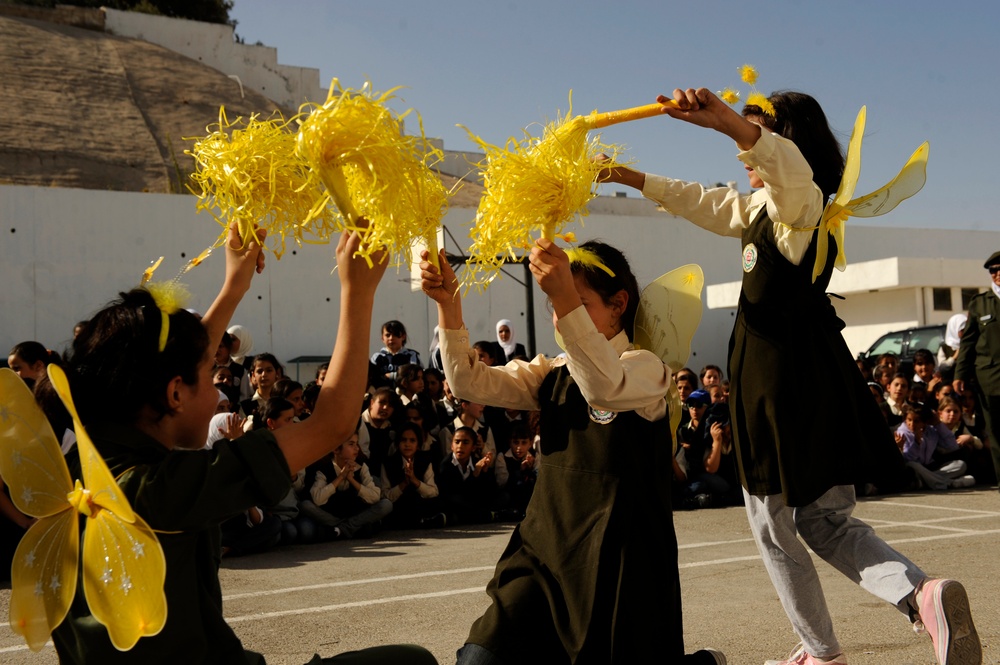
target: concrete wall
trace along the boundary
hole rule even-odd
[[[237,76],[244,87],[255,90],[290,110],[295,110],[306,101],[321,103],[327,98],[327,89],[321,86],[318,69],[283,65],[277,62],[277,49],[270,47],[234,43],[234,31],[231,26],[158,16],[134,12],[126,12],[105,8],[105,28],[107,32],[121,36],[139,39],[162,46],[213,68],[229,76]]]
[[[195,198],[187,196],[12,186],[0,186],[0,230],[5,240],[0,249],[0,307],[5,314],[0,325],[0,347],[8,349],[18,342],[35,338],[53,349],[64,348],[76,321],[87,317],[121,290],[133,287],[150,261],[163,254],[166,258],[156,277],[168,280],[191,257],[213,242],[220,229],[208,214],[195,215]],[[309,245],[289,250],[280,262],[268,255],[268,269],[256,281],[233,319],[253,330],[256,351],[274,351],[280,359],[328,353],[334,340],[339,306],[339,285],[331,274],[332,247]],[[626,250],[641,285],[684,263],[700,263],[708,285],[740,280],[739,241],[711,235],[683,221],[655,211],[653,203],[637,198],[600,197],[591,204],[592,214],[573,227],[580,241],[592,238],[606,239]],[[1000,233],[897,230],[853,226],[847,234],[849,260],[873,260],[876,252],[974,259],[981,261],[1000,244]],[[848,324],[859,327],[850,341],[852,348],[865,348],[883,332],[917,322],[915,288],[854,295],[835,303]],[[466,322],[474,339],[493,339],[497,319],[511,318],[518,341],[527,342],[527,318],[523,267],[513,266],[483,294],[472,292],[466,299]],[[378,293],[370,351],[379,349],[379,324],[397,318],[408,326],[411,346],[425,355],[437,314],[421,294],[411,292],[409,271],[389,270]],[[735,310],[706,308],[692,348],[691,368],[724,363]],[[218,288],[224,268],[220,257],[215,255],[183,278],[195,295],[191,306],[204,312]],[[534,285],[538,352],[557,353],[544,297]],[[459,243],[465,243],[475,210],[457,209],[450,211],[444,222]],[[460,255],[467,248],[447,241],[446,250]]]

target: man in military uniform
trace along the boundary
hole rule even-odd
[[[968,319],[961,341],[953,386],[957,392],[964,392],[967,382],[976,391],[977,399],[985,418],[985,432],[989,438],[989,445],[995,469],[1000,478],[1000,250],[991,255],[983,265],[990,273],[992,283],[990,289],[977,295],[970,301]]]

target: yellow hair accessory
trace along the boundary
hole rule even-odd
[[[315,189],[320,186],[316,176],[296,151],[296,135],[292,126],[299,116],[286,120],[277,112],[269,119],[261,119],[256,114],[247,119],[228,120],[224,108],[220,108],[218,123],[208,126],[208,136],[196,140],[192,149],[185,152],[194,158],[197,168],[190,178],[199,185],[197,209],[208,211],[223,228],[215,246],[225,242],[229,224],[236,221],[244,247],[256,237],[255,232],[258,226],[266,229],[272,251],[279,260],[285,249],[286,236],[291,236],[299,246],[302,242],[327,243],[334,229],[332,214],[324,209],[314,210]]]
[[[741,80],[750,86],[751,91],[746,100],[746,105],[751,106],[758,106],[768,116],[775,117],[775,110],[773,105],[768,98],[757,90],[755,86],[759,75],[755,67],[749,64],[745,64],[738,68]],[[741,100],[742,96],[737,90],[728,87],[717,94],[723,101],[731,106],[734,105]]]
[[[594,251],[581,247],[576,247],[565,250],[571,264],[575,263],[583,265],[590,268],[596,268],[606,272],[610,277],[615,277],[615,273],[601,261],[600,257]]]
[[[164,256],[160,256],[159,258],[151,262],[150,266],[143,272],[139,286],[143,286],[151,280],[156,270],[164,260]]]
[[[430,167],[443,159],[443,153],[426,139],[418,117],[421,136],[408,136],[403,133],[403,120],[411,111],[396,114],[386,106],[398,88],[382,93],[372,92],[368,83],[359,91],[341,87],[337,79],[333,79],[326,102],[318,107],[302,106],[303,118],[297,137],[297,153],[308,163],[326,188],[326,193],[314,199],[311,213],[305,217],[307,221],[333,203],[341,215],[335,227],[362,233],[362,243],[358,253],[372,265],[371,255],[385,247],[399,263],[410,261],[410,245],[418,237],[428,242],[432,260],[436,260],[436,232],[447,206],[449,192]]]
[[[178,282],[172,281],[170,282],[160,282],[147,284],[145,288],[149,291],[161,313],[161,327],[158,344],[158,352],[163,352],[167,343],[169,332],[169,316],[173,314],[184,307],[190,299],[191,295],[187,288]]]

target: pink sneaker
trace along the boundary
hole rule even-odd
[[[918,619],[914,624],[914,631],[918,633],[927,632],[931,637],[937,661],[941,665],[978,665],[983,662],[981,644],[972,618],[967,594],[962,584],[954,580],[942,579],[930,579],[924,581],[917,594]]]
[[[831,659],[821,659],[813,656],[807,653],[803,644],[799,643],[792,651],[787,659],[783,660],[767,660],[764,665],[846,665],[847,662],[845,654],[839,654]]]

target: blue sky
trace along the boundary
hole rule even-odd
[[[1000,220],[990,198],[998,187],[995,162],[1000,156],[1000,132],[997,127],[1000,6],[997,2],[859,2],[854,0],[761,2],[643,0],[639,2],[516,0],[485,3],[472,0],[383,1],[373,0],[236,0],[232,15],[244,41],[277,47],[280,63],[319,68],[324,85],[334,76],[350,88],[371,80],[377,91],[405,85],[396,109],[414,108],[422,115],[427,135],[443,138],[447,149],[475,149],[458,123],[496,144],[567,110],[570,89],[575,113],[610,110],[648,103],[677,87],[742,88],[737,69],[745,61],[759,68],[759,90],[800,89],[821,102],[835,131],[845,146],[860,106],[868,105],[863,164],[857,194],[866,193],[890,180],[921,141],[930,140],[928,183],[921,192],[888,215],[865,223],[889,226],[1000,230]],[[664,117],[637,121],[603,130],[604,141],[625,144],[628,156],[643,170],[705,183],[735,180],[746,190],[746,178],[732,143],[723,136]]]

